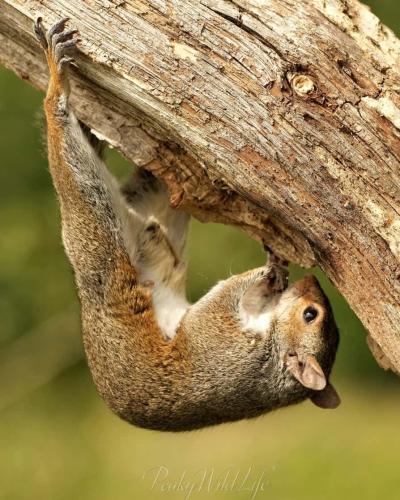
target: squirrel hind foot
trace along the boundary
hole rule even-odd
[[[76,46],[80,39],[73,37],[78,33],[78,29],[70,29],[66,30],[66,23],[70,19],[66,17],[55,23],[47,32],[44,27],[42,18],[38,17],[34,26],[34,31],[39,42],[46,53],[49,62],[53,62],[57,68],[57,72],[60,74],[64,71],[65,67],[73,62],[73,58],[68,54],[77,47]]]

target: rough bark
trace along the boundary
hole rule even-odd
[[[32,34],[32,21],[41,14],[47,26],[62,16],[70,16],[72,25],[79,28],[82,40],[73,77],[73,104],[79,117],[131,160],[163,177],[171,188],[171,202],[203,220],[235,224],[282,256],[301,265],[320,265],[347,300],[371,334],[370,345],[380,365],[400,371],[400,109],[400,42],[366,7],[353,0],[125,0],[0,0],[0,61],[40,89],[45,88],[47,77],[43,56]]]

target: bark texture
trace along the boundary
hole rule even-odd
[[[369,345],[380,365],[400,371],[400,365],[400,42],[366,7],[353,0],[89,0],[0,0],[0,62],[42,90],[48,81],[43,55],[32,34],[32,21],[41,14],[47,26],[67,15],[80,31],[82,40],[73,75],[73,103],[79,118],[136,164],[144,166],[165,179],[171,191],[171,202],[203,220],[234,224],[273,249],[279,255],[304,266],[320,265],[347,300],[371,334]]]

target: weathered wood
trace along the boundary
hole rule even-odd
[[[79,28],[82,40],[74,74],[74,106],[79,117],[135,163],[145,166],[164,178],[171,189],[171,202],[204,220],[220,221],[237,225],[282,256],[302,265],[320,265],[350,304],[372,336],[378,361],[385,366],[400,371],[400,94],[400,42],[370,11],[356,0],[132,0],[0,0],[0,61],[39,88],[45,88],[46,74],[43,56],[32,34],[32,20],[42,14],[47,26],[62,16],[70,16],[72,25]]]

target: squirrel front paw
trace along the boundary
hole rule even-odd
[[[282,266],[272,265],[272,266],[268,274],[268,279],[269,285],[271,292],[280,293],[286,289],[288,285],[288,268]]]
[[[74,50],[79,39],[73,37],[79,31],[76,29],[66,29],[66,24],[69,19],[68,17],[62,19],[55,24],[46,32],[43,26],[41,17],[38,17],[34,26],[34,30],[35,34],[46,54],[51,76],[59,75],[59,76],[63,75],[65,69],[74,59],[68,55],[73,48]]]
[[[286,289],[288,285],[288,277],[289,273],[288,268],[288,262],[275,255],[270,249],[266,248],[268,255],[268,265],[269,269],[266,277],[268,281],[271,292],[280,293]]]

